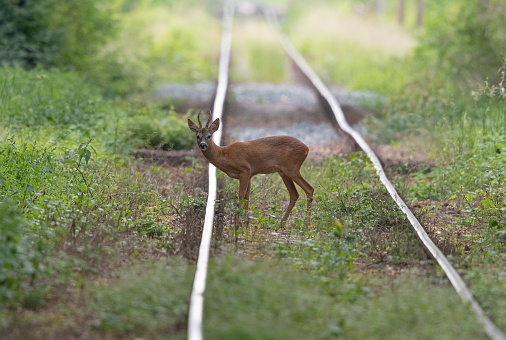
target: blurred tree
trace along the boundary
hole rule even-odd
[[[46,57],[50,52],[50,46],[55,46],[54,39],[48,31],[48,24],[46,20],[48,9],[44,6],[42,2],[18,0],[0,0],[0,62],[3,64],[20,64],[25,67],[33,67],[38,63],[47,63]]]
[[[506,2],[499,0],[463,0],[458,2],[447,0],[441,1],[428,1],[430,5],[426,12],[426,34],[421,38],[421,42],[415,53],[415,57],[427,69],[431,70],[436,77],[443,77],[450,80],[458,88],[466,90],[484,82],[488,79],[492,82],[497,82],[500,76],[498,71],[503,64],[506,54],[506,31],[504,27],[506,20]]]
[[[399,0],[398,7],[398,22],[401,26],[402,25],[404,24],[405,14],[405,0]]]
[[[417,0],[416,2],[417,6],[416,19],[416,25],[417,27],[421,27],[423,23],[424,7],[424,1],[422,0]]]
[[[111,9],[108,1],[98,0],[0,0],[0,64],[12,65],[17,64],[27,68],[32,68],[39,64],[46,66],[56,66],[74,69],[86,68],[92,58],[96,56],[100,48],[115,31],[115,27]]]

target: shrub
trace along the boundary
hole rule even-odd
[[[164,150],[173,149],[186,149],[191,148],[194,144],[194,135],[189,131],[187,123],[184,118],[180,117],[172,110],[167,113],[160,110],[155,110],[143,115],[136,115],[130,118],[127,128],[128,132],[127,135],[128,139],[134,139],[141,145],[152,148],[160,148]]]

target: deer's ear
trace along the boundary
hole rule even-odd
[[[191,131],[195,132],[196,133],[197,133],[199,128],[194,122],[189,119],[188,120],[188,125]]]
[[[213,133],[218,130],[218,129],[220,125],[220,120],[218,117],[209,127],[210,132]]]

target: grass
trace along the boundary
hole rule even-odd
[[[109,262],[101,257],[114,249],[120,253],[152,247],[172,252],[174,231],[169,227],[175,222],[163,216],[173,209],[172,199],[164,201],[158,192],[169,173],[155,167],[138,171],[136,162],[129,159],[127,152],[143,144],[143,136],[135,136],[134,124],[144,121],[153,122],[157,114],[162,121],[161,110],[103,99],[95,87],[84,82],[77,74],[37,69],[28,72],[15,68],[1,68],[5,83],[0,94],[2,109],[2,137],[0,141],[0,198],[4,205],[12,201],[13,208],[7,209],[6,216],[13,221],[24,221],[2,231],[6,249],[14,249],[9,261],[2,263],[4,274],[14,270],[6,279],[3,303],[7,306],[23,305],[25,299],[33,299],[33,288],[39,284],[43,289],[36,304],[43,305],[60,286],[68,281],[79,282],[89,273],[98,271]],[[156,142],[174,147],[176,142],[182,147],[188,139],[178,139],[177,124],[181,133],[181,120],[174,111],[162,118],[171,121],[171,126],[158,125],[152,132],[165,134]],[[26,252],[26,242],[37,245],[39,251],[45,254],[45,261],[39,260],[35,250]],[[136,243],[118,241],[125,238],[125,234]],[[184,192],[173,199],[183,199]],[[170,188],[187,188],[173,184]],[[19,227],[20,238],[8,235],[16,235]]]
[[[311,11],[295,10],[296,15],[288,18],[285,23],[286,29],[293,42],[309,63],[322,78],[326,82],[342,85],[350,89],[372,90],[385,94],[400,89],[405,79],[406,69],[399,69],[401,58],[410,54],[416,44],[414,38],[404,30],[397,26],[373,17],[363,17],[346,11],[347,7],[325,4],[318,4]]]
[[[340,157],[330,158],[321,166],[303,166],[303,175],[315,188],[315,198],[313,208],[312,225],[309,229],[304,224],[306,210],[305,196],[301,196],[290,219],[291,225],[286,232],[288,239],[275,241],[272,253],[281,258],[294,260],[304,268],[308,266],[326,272],[334,270],[344,272],[353,267],[353,261],[360,257],[372,258],[391,263],[415,263],[426,258],[409,223],[398,209],[376,176],[373,167],[363,153],[351,154],[350,159]],[[279,228],[279,222],[288,200],[288,194],[281,180],[275,175],[268,176],[255,176],[252,181],[252,191],[250,217],[256,228],[263,228],[273,231]],[[226,213],[233,216],[237,185],[236,181],[224,177],[228,199],[221,202],[227,208]],[[255,237],[251,227],[243,230],[242,238],[247,242]]]
[[[285,53],[279,43],[279,40],[275,32],[262,17],[258,18],[249,18],[241,20],[239,18],[234,22],[232,51],[233,59],[231,71],[230,71],[232,80],[238,82],[282,82],[288,77],[287,62]]]
[[[217,75],[217,61],[219,54],[219,45],[221,34],[219,23],[200,7],[192,6],[168,4],[153,4],[148,2],[138,5],[135,9],[120,15],[120,26],[118,39],[110,43],[107,49],[119,55],[119,59],[123,64],[128,66],[127,76],[115,82],[114,86],[119,88],[119,92],[131,92],[139,94],[145,94],[161,83],[169,81],[178,82],[192,82],[215,79]]]
[[[386,55],[397,56],[401,57],[409,54],[416,45],[416,40],[406,31],[394,24],[384,22],[377,18],[372,17],[360,17],[359,15],[345,11],[342,5],[338,8],[327,5],[320,4],[310,11],[305,11],[297,16],[295,21],[288,21],[287,26],[291,35],[296,39],[300,37],[309,37],[309,32],[317,32],[317,35],[341,41],[352,42],[363,49],[380,52]]]
[[[381,277],[370,280],[345,279],[332,275],[325,279],[312,272],[296,271],[289,267],[263,261],[252,262],[225,257],[212,264],[206,293],[205,328],[206,336],[213,339],[224,338],[259,338],[274,339],[292,337],[301,339],[340,338],[352,339],[375,338],[406,338],[421,339],[429,337],[450,338],[468,337],[473,338],[486,338],[469,311],[469,306],[464,306],[449,286],[442,287],[421,281],[414,284],[409,274],[387,284]],[[446,303],[440,304],[442,298]],[[429,288],[432,294],[426,293]]]
[[[172,338],[185,338],[186,332],[186,326],[194,269],[183,262],[174,263],[163,261],[157,263],[148,263],[117,271],[114,278],[109,280],[104,280],[98,285],[91,289],[93,308],[96,312],[102,329],[115,338],[121,338],[135,336],[151,336],[163,334]]]
[[[313,5],[311,11],[304,10],[296,5],[289,6],[289,15],[283,22],[290,37],[299,50],[326,82],[341,84],[351,89],[362,89],[373,90],[383,93],[388,93],[388,89],[402,88],[405,70],[398,70],[400,58],[410,53],[415,45],[415,40],[407,32],[392,24],[373,18],[364,19],[349,13],[343,14],[343,6],[334,6],[320,3]],[[279,43],[279,37],[263,18],[238,18],[234,24],[234,41],[232,53],[235,57],[232,66],[232,78],[236,81],[271,82],[291,81],[292,75],[287,58]]]
[[[62,147],[72,148],[85,141],[94,140],[93,147],[101,154],[125,154],[135,147],[143,146],[152,148],[175,149],[189,148],[194,143],[186,132],[186,117],[178,114],[172,109],[167,110],[142,101],[122,102],[118,100],[104,99],[99,88],[86,82],[83,77],[73,72],[49,71],[38,69],[27,71],[17,68],[0,68],[3,82],[0,86],[0,118],[4,123],[0,130],[2,134],[0,141],[28,142],[39,139],[39,143],[52,142]]]
[[[174,271],[164,271],[166,266],[131,265],[138,263],[155,262],[169,254],[185,254],[186,242],[181,231],[185,223],[200,223],[185,217],[201,210],[199,205],[187,205],[191,195],[200,196],[199,186],[193,179],[192,171],[172,172],[119,159],[90,159],[89,164],[74,168],[58,167],[58,155],[48,154],[55,167],[51,174],[52,182],[39,184],[46,187],[46,191],[28,192],[25,198],[11,209],[12,221],[23,220],[18,228],[21,234],[14,239],[2,230],[4,250],[17,248],[2,264],[2,272],[10,283],[2,282],[2,305],[11,309],[1,309],[4,321],[1,328],[9,334],[21,334],[25,339],[43,334],[50,338],[60,334],[104,332],[122,337],[131,330],[131,318],[146,317],[140,323],[151,318],[152,313],[174,316],[174,329],[179,332],[186,319],[188,291],[191,284],[192,270],[184,270],[185,266],[179,262],[173,262]],[[179,307],[174,307],[175,292],[168,285],[166,311],[162,307],[142,310],[140,306],[147,306],[145,296],[155,297],[161,283],[166,284],[171,280],[177,284],[185,280],[190,281],[181,294],[184,298]],[[141,334],[148,330],[156,333],[156,327],[165,332],[168,326],[159,320],[136,328]],[[113,290],[106,284],[115,277],[129,285]],[[32,170],[36,174],[44,171],[46,163],[42,162]],[[139,296],[138,302],[124,299],[124,293]],[[6,186],[4,181],[0,194],[4,197],[13,186]],[[188,182],[171,180],[182,175],[188,177]],[[94,288],[97,281],[101,281],[108,288]],[[163,186],[169,198],[162,197],[159,192]],[[38,314],[40,310],[47,311],[50,315]],[[11,189],[10,196],[20,200],[15,194]],[[152,282],[150,286],[146,285],[146,277]],[[138,294],[141,290],[147,293],[144,297]],[[39,249],[32,249],[32,244],[37,244]],[[25,326],[34,324],[28,332]],[[13,173],[9,169],[1,175]],[[10,159],[8,165],[17,164]],[[177,309],[180,316],[173,315]],[[42,260],[38,253],[45,254]],[[32,183],[38,190],[38,183]],[[110,274],[118,268],[117,274]],[[126,308],[130,301],[132,308]]]

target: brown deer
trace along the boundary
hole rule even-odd
[[[288,136],[279,136],[267,137],[245,142],[237,142],[227,146],[219,146],[214,143],[211,137],[218,130],[220,123],[219,118],[210,124],[212,118],[209,110],[207,124],[203,128],[200,119],[200,111],[197,118],[200,126],[198,126],[188,118],[188,123],[190,130],[196,133],[198,145],[204,155],[212,164],[232,178],[239,179],[239,201],[244,203],[242,209],[247,212],[252,176],[259,174],[265,174],[278,173],[281,177],[289,192],[290,200],[288,207],[280,223],[283,228],[299,196],[294,182],[303,189],[307,197],[307,208],[306,223],[310,223],[311,208],[314,189],[301,175],[300,169],[309,152],[309,148],[298,139]],[[235,229],[239,227],[239,215],[235,219]]]

